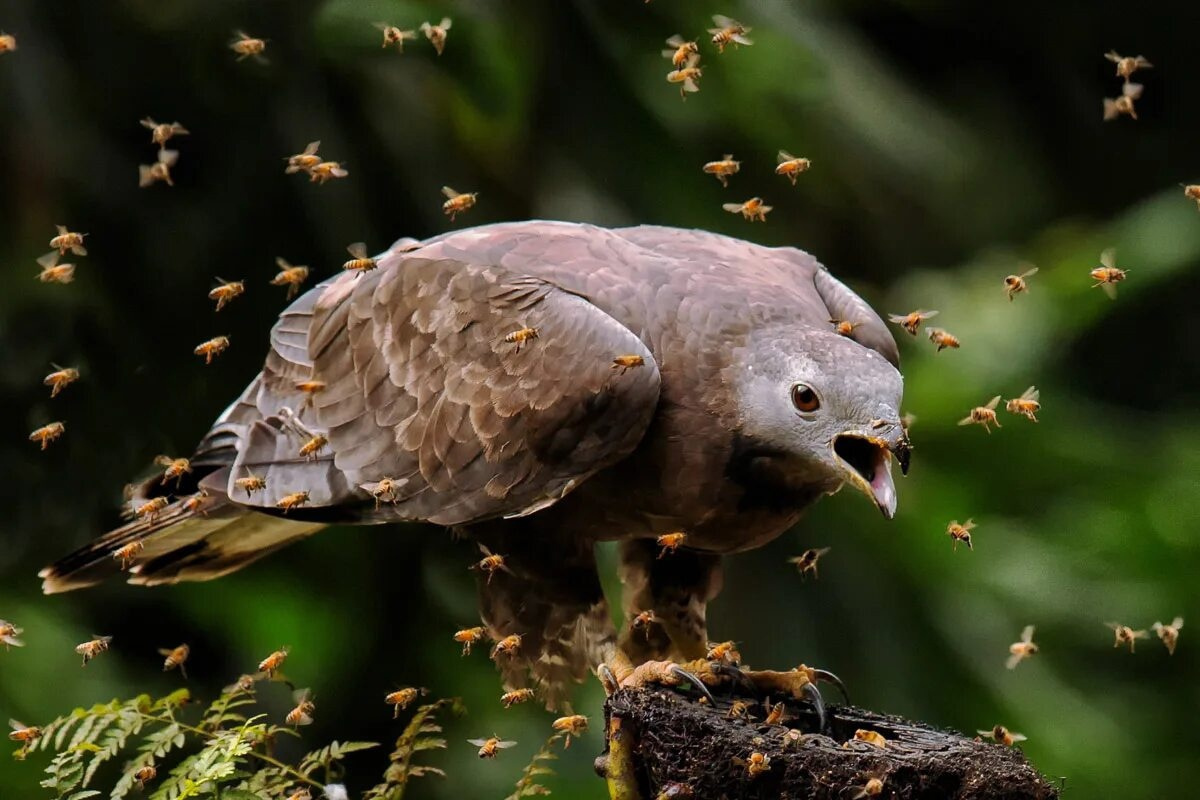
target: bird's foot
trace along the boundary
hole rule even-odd
[[[715,699],[706,685],[704,677],[712,681],[717,678],[708,667],[708,661],[693,662],[682,666],[672,661],[649,661],[633,667],[622,659],[612,664],[601,664],[596,670],[608,696],[619,689],[630,688],[643,688],[650,685],[674,687],[686,682],[695,687],[707,698],[710,703],[715,705]]]
[[[825,704],[816,682],[823,681],[837,686],[844,700],[848,701],[848,696],[844,683],[834,674],[825,670],[808,667],[802,664],[791,670],[783,671],[761,670],[746,670],[736,665],[725,662],[711,662],[710,672],[753,694],[763,697],[782,696],[811,703],[816,710],[819,731],[824,731],[826,723]]]

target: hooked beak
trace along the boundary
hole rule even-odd
[[[903,474],[907,474],[911,452],[911,444],[902,426],[898,423],[878,421],[871,426],[876,430],[872,433],[853,431],[837,435],[833,441],[831,449],[849,482],[873,500],[885,517],[890,520],[894,515],[897,505],[897,495],[891,472],[891,461],[894,454]]]

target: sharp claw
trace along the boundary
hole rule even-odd
[[[739,666],[723,662],[718,662],[714,661],[709,663],[709,668],[714,675],[728,677],[737,682],[738,686],[743,690],[752,693],[756,693],[756,687],[743,670]]]
[[[706,685],[702,682],[700,678],[686,671],[676,664],[672,664],[668,669],[668,672],[675,676],[692,684],[705,696],[713,707],[716,707],[716,700]]]
[[[814,683],[809,683],[804,685],[802,690],[805,695],[814,706],[818,717],[818,732],[824,732],[826,725],[826,717],[824,701],[820,692]]]
[[[850,699],[844,682],[836,675],[828,671],[820,669],[813,669],[812,671],[815,679],[820,680],[835,685],[838,689],[846,704],[850,704]]]
[[[614,675],[610,667],[606,664],[602,663],[596,669],[597,675],[607,696],[614,694],[619,688],[619,684]]]

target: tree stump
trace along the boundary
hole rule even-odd
[[[872,777],[884,782],[878,797],[918,800],[1039,800],[1059,797],[1058,789],[1030,765],[1019,750],[919,723],[850,706],[829,706],[824,734],[816,732],[818,715],[810,704],[787,701],[782,724],[764,724],[770,709],[757,699],[717,693],[717,708],[670,689],[654,689],[616,691],[607,701],[605,711],[608,746],[597,760],[597,771],[607,778],[613,800],[656,800],[660,798],[709,800],[749,798],[843,800],[869,796],[860,792]],[[857,730],[879,732],[887,742],[883,748],[854,739]],[[769,757],[768,768],[751,777],[747,764],[753,752]],[[748,704],[743,712],[731,716],[731,705],[738,700]]]

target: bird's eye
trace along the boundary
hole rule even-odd
[[[791,399],[796,409],[802,412],[815,412],[820,406],[820,400],[814,391],[808,386],[804,384],[796,384],[792,387],[791,394]]]

